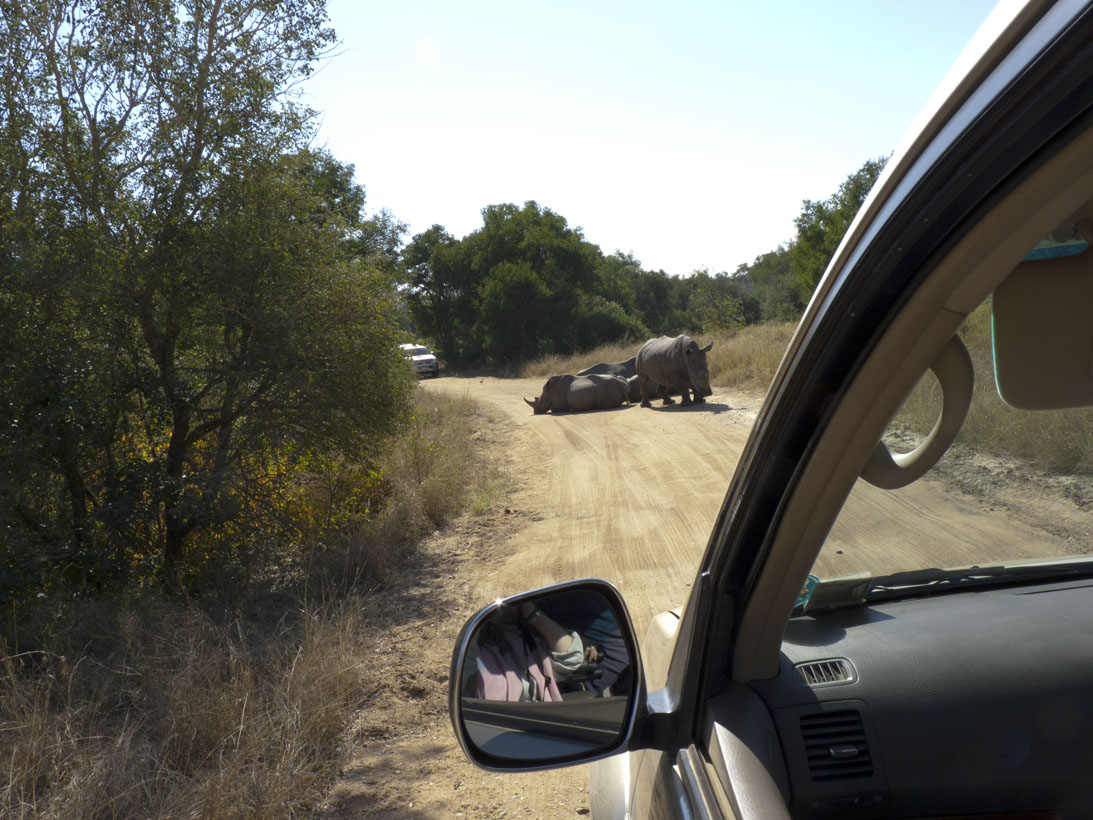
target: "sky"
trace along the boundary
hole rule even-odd
[[[328,12],[341,42],[335,52],[301,88],[302,100],[320,113],[315,144],[355,167],[357,182],[365,186],[369,214],[386,209],[408,226],[407,239],[438,223],[457,239],[482,227],[481,210],[488,205],[534,201],[562,216],[605,253],[630,253],[646,268],[683,276],[696,270],[727,273],[792,239],[803,200],[825,200],[867,160],[892,153],[922,107],[993,7],[995,0],[625,0],[537,3],[485,0],[329,0]]]

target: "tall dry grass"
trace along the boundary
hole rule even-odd
[[[415,542],[464,509],[479,506],[481,497],[494,491],[493,479],[481,466],[481,460],[475,449],[475,410],[470,398],[440,396],[418,391],[413,419],[407,430],[391,446],[379,462],[383,485],[384,505],[380,513],[344,525],[337,534],[334,547],[323,556],[324,574],[332,573],[343,580],[381,579],[407,558]]]
[[[624,361],[634,356],[640,345],[615,343],[599,347],[589,351],[568,356],[550,355],[528,363],[522,369],[519,375],[524,378],[544,378],[561,373],[573,373],[598,363]]]
[[[387,506],[372,528],[344,535],[345,566],[337,584],[303,583],[295,590],[257,595],[225,609],[222,603],[186,601],[149,592],[129,598],[42,602],[38,610],[6,613],[13,620],[12,641],[0,644],[0,761],[6,776],[0,790],[0,817],[13,820],[93,820],[100,818],[195,818],[227,820],[311,817],[338,769],[348,722],[368,693],[380,685],[372,669],[376,636],[368,587],[349,583],[354,577],[375,579],[414,549],[414,538],[435,528],[488,491],[489,477],[475,454],[472,435],[474,410],[470,403],[422,395],[409,431],[386,454],[381,472],[387,477]]]
[[[796,327],[796,322],[771,322],[746,327],[736,332],[716,335],[705,342],[713,341],[713,347],[707,356],[712,382],[716,385],[742,390],[764,392],[768,389]]]
[[[8,779],[0,791],[0,816],[7,818],[215,818],[219,820],[305,816],[337,768],[338,739],[367,685],[368,630],[359,601],[350,596],[313,607],[297,604],[271,627],[238,616],[219,621],[195,608],[146,600],[109,607],[111,634],[92,635],[73,622],[61,637],[71,650],[10,653],[4,646],[0,674],[0,751]],[[106,622],[101,601],[93,622]],[[98,644],[80,650],[80,639]]]

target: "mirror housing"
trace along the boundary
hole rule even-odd
[[[453,654],[449,680],[449,710],[454,732],[467,757],[479,767],[493,771],[531,771],[586,763],[628,750],[640,705],[644,700],[644,676],[631,619],[619,592],[605,580],[585,579],[533,590],[493,602],[471,617],[460,631]]]

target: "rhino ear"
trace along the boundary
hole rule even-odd
[[[703,348],[702,347],[700,352],[706,353],[705,352],[711,351],[713,344],[713,342],[712,342]]]

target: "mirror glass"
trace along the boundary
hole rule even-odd
[[[507,601],[476,625],[466,641],[458,673],[462,724],[466,740],[480,751],[495,758],[544,762],[609,748],[620,741],[635,683],[632,668],[632,638],[624,632],[607,597],[589,588],[567,588]]]

